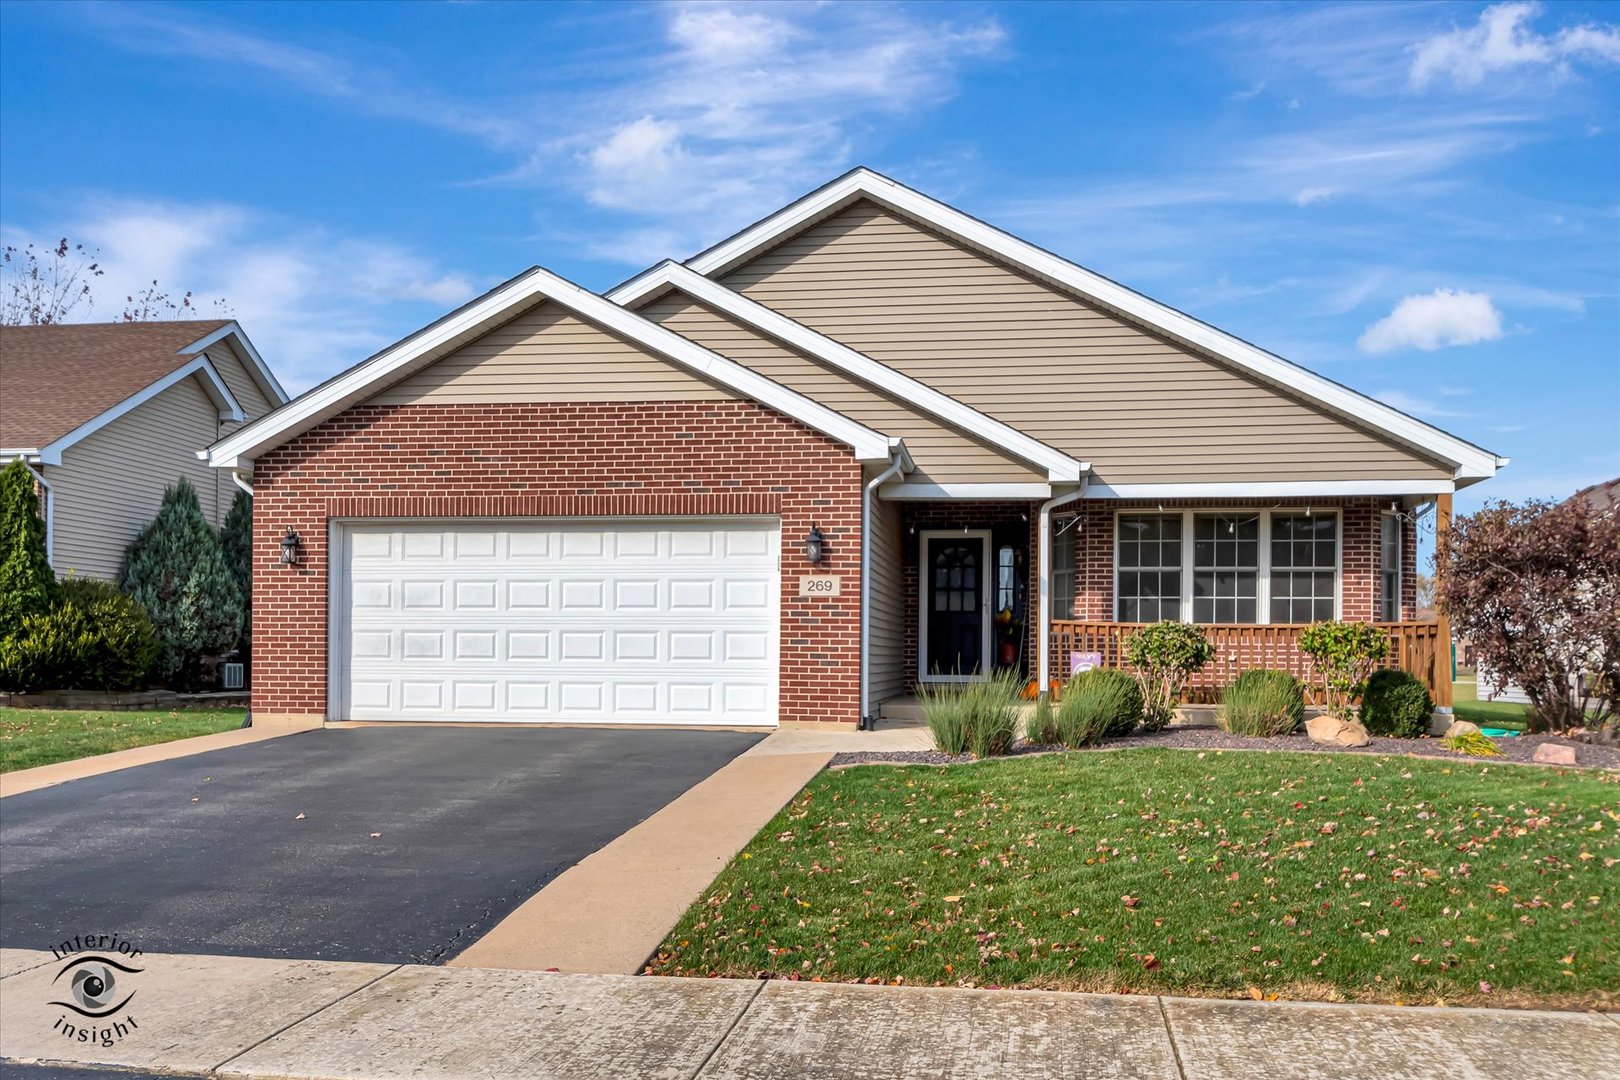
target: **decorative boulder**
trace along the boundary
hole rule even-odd
[[[1310,739],[1318,744],[1344,747],[1361,747],[1369,745],[1371,740],[1366,728],[1358,721],[1329,715],[1312,717],[1306,724],[1306,733]]]
[[[1576,765],[1576,757],[1575,748],[1571,745],[1563,745],[1556,743],[1544,743],[1536,747],[1532,760],[1537,763],[1572,766]]]
[[[1481,730],[1478,725],[1465,721],[1457,720],[1452,722],[1445,732],[1445,737],[1453,737],[1468,734],[1479,734]]]

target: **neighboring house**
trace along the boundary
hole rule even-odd
[[[536,267],[215,444],[209,460],[255,486],[255,718],[271,721],[390,719],[722,724],[857,723],[930,681],[968,681],[1001,669],[1046,682],[1096,653],[1112,664],[1130,624],[1170,617],[1208,623],[1222,651],[1204,692],[1242,666],[1302,667],[1295,643],[1303,624],[1332,617],[1390,622],[1399,662],[1439,687],[1440,625],[1413,622],[1417,515],[1434,509],[1445,528],[1453,490],[1493,475],[1504,459],[1292,364],[863,168],[846,175],[683,264],[663,262],[602,297]]]
[[[0,466],[20,457],[36,472],[47,526],[47,554],[57,574],[112,579],[119,575],[127,546],[157,513],[165,488],[184,476],[196,486],[205,515],[215,525],[222,523],[237,489],[228,475],[209,468],[199,456],[212,442],[287,402],[287,395],[234,320],[193,321],[0,327]]]

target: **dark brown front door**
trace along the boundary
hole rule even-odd
[[[925,669],[930,675],[969,677],[984,674],[984,625],[986,603],[983,588],[987,543],[983,536],[945,536],[925,538],[923,557],[925,618],[927,631]]]

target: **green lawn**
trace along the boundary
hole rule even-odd
[[[1453,711],[1459,719],[1470,721],[1482,727],[1499,727],[1515,730],[1524,730],[1527,705],[1506,702],[1480,701],[1477,696],[1477,683],[1470,679],[1457,681],[1453,685]]]
[[[241,726],[246,712],[241,709],[211,710],[94,711],[0,708],[0,772],[7,772],[134,747],[234,729]]]
[[[1394,757],[1132,749],[1115,752],[1051,755],[947,767],[855,767],[821,774],[751,842],[682,918],[648,968],[656,974],[794,977],[826,980],[1423,1002],[1614,1004],[1620,976],[1620,775]]]

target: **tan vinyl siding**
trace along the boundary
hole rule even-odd
[[[668,360],[626,342],[548,302],[526,312],[370,399],[371,404],[724,400],[736,397]]]
[[[271,401],[250,375],[246,362],[239,356],[234,348],[222,341],[207,349],[207,356],[241,407],[246,417],[246,422],[250,422],[271,411],[273,407]],[[221,429],[222,435],[242,425],[226,422]]]
[[[869,542],[871,546],[870,615],[870,693],[877,704],[904,694],[905,685],[904,654],[906,631],[904,623],[904,592],[901,555],[902,537],[900,503],[873,498]]]
[[[919,469],[910,479],[916,482],[951,483],[1042,482],[1046,476],[930,417],[896,401],[713,310],[696,303],[677,290],[641,309],[640,314],[860,423],[891,436],[902,437]]]
[[[195,375],[153,397],[64,451],[62,465],[45,467],[45,476],[52,486],[54,543],[53,564],[59,576],[68,575],[116,579],[128,544],[157,513],[166,487],[183,476],[192,481],[209,522],[220,525],[230,502],[230,479],[197,459],[196,452],[217,440],[218,409]]]
[[[724,276],[724,284],[1080,459],[1090,460],[1099,481],[1116,483],[1450,478],[1446,467],[1114,317],[1049,284],[1040,282],[863,201],[804,231]]]

